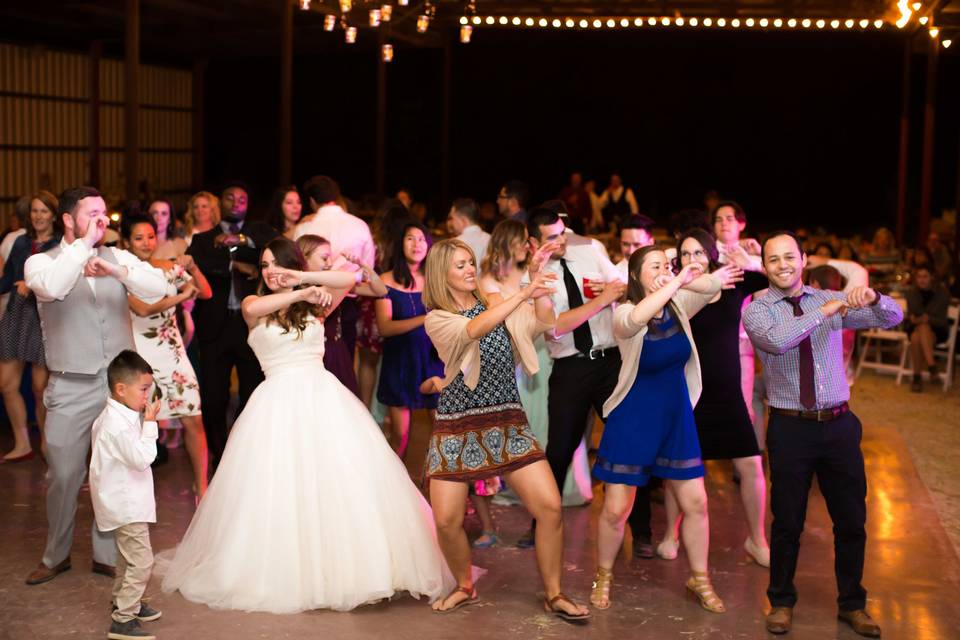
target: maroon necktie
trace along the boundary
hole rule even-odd
[[[807,335],[799,344],[799,395],[802,406],[807,409],[815,409],[816,403],[814,368],[811,337]],[[801,296],[786,298],[793,306],[794,316],[800,316],[804,314],[800,304]]]

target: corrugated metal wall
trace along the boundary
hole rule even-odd
[[[90,58],[86,55],[0,43],[0,223],[4,229],[16,199],[39,188],[45,188],[56,193],[69,186],[90,183]],[[150,194],[170,197],[179,208],[189,195],[192,176],[192,73],[188,71],[142,65],[140,84],[140,130],[139,179],[146,179]],[[124,128],[123,123],[124,77],[122,61],[101,59],[99,65],[100,120],[99,187],[110,203],[124,197]]]

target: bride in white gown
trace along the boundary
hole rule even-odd
[[[288,613],[321,608],[348,610],[404,591],[433,601],[454,585],[436,542],[431,510],[362,403],[323,367],[324,327],[317,304],[331,297],[317,285],[293,290],[293,283],[348,287],[355,281],[352,273],[331,271],[302,273],[302,256],[293,242],[280,237],[267,245],[260,260],[265,286],[274,293],[244,299],[243,312],[251,328],[248,340],[267,378],[254,392],[232,429],[222,461],[163,579],[164,591],[179,590],[187,599],[217,608]]]

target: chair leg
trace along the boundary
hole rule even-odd
[[[905,372],[905,367],[908,354],[910,350],[909,347],[909,343],[905,341],[901,341],[901,355],[899,368],[897,376],[897,380],[896,384],[899,386],[901,384],[902,378]]]

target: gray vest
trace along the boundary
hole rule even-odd
[[[96,296],[82,273],[73,288],[63,300],[49,302],[37,302],[44,343],[46,363],[50,372],[92,374],[105,369],[111,360],[123,349],[135,350],[126,287],[113,277],[99,277],[96,281]],[[117,265],[112,248],[101,247],[97,250],[100,258]],[[56,258],[62,250],[58,245],[46,253],[52,258]]]

